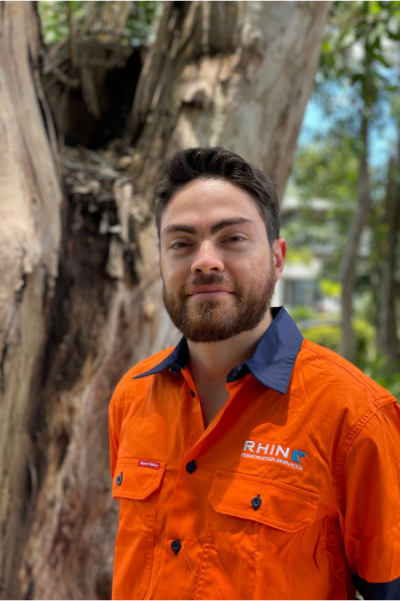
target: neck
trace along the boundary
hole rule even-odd
[[[243,362],[253,354],[259,341],[269,326],[273,322],[269,309],[262,320],[254,330],[243,332],[224,341],[213,343],[194,343],[188,340],[189,356],[189,366],[195,380],[197,375],[201,375],[203,379],[206,378],[214,382],[221,381],[226,382],[226,377],[231,370]]]

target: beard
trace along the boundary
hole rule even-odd
[[[262,281],[254,280],[246,289],[235,281],[215,273],[209,274],[200,274],[194,277],[190,284],[185,284],[176,291],[167,290],[163,279],[163,299],[166,310],[175,326],[179,329],[187,340],[197,343],[213,343],[226,340],[243,332],[252,330],[260,323],[269,309],[276,282],[272,260],[269,272]],[[222,285],[233,293],[228,299],[191,299],[190,294],[199,286]]]

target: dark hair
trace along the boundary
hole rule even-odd
[[[257,205],[266,225],[267,234],[270,245],[279,237],[279,204],[274,184],[260,169],[254,167],[238,155],[221,147],[196,147],[177,152],[166,159],[160,179],[155,189],[156,201],[155,217],[159,236],[162,212],[172,197],[185,185],[193,180],[217,178],[223,179],[237,186],[247,192]]]

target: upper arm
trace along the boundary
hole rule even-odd
[[[397,596],[400,586],[400,580],[396,583],[400,575],[400,408],[396,401],[382,406],[363,427],[350,446],[346,455],[341,481],[341,496],[343,512],[343,535],[347,560],[351,573],[355,575],[360,592],[366,594],[368,598],[400,598],[379,596],[386,592],[390,596],[395,589]]]

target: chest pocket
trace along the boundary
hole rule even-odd
[[[291,598],[293,558],[307,526],[313,522],[320,497],[316,493],[281,482],[246,474],[217,471],[214,478],[208,497],[212,507],[195,598],[268,599]]]
[[[113,598],[120,599],[142,599],[145,595],[149,585],[152,566],[154,541],[154,528],[158,495],[165,470],[166,464],[148,460],[130,459],[120,459],[117,463],[113,481],[112,497],[118,498],[120,505],[120,517],[118,534],[116,539],[113,586]]]

